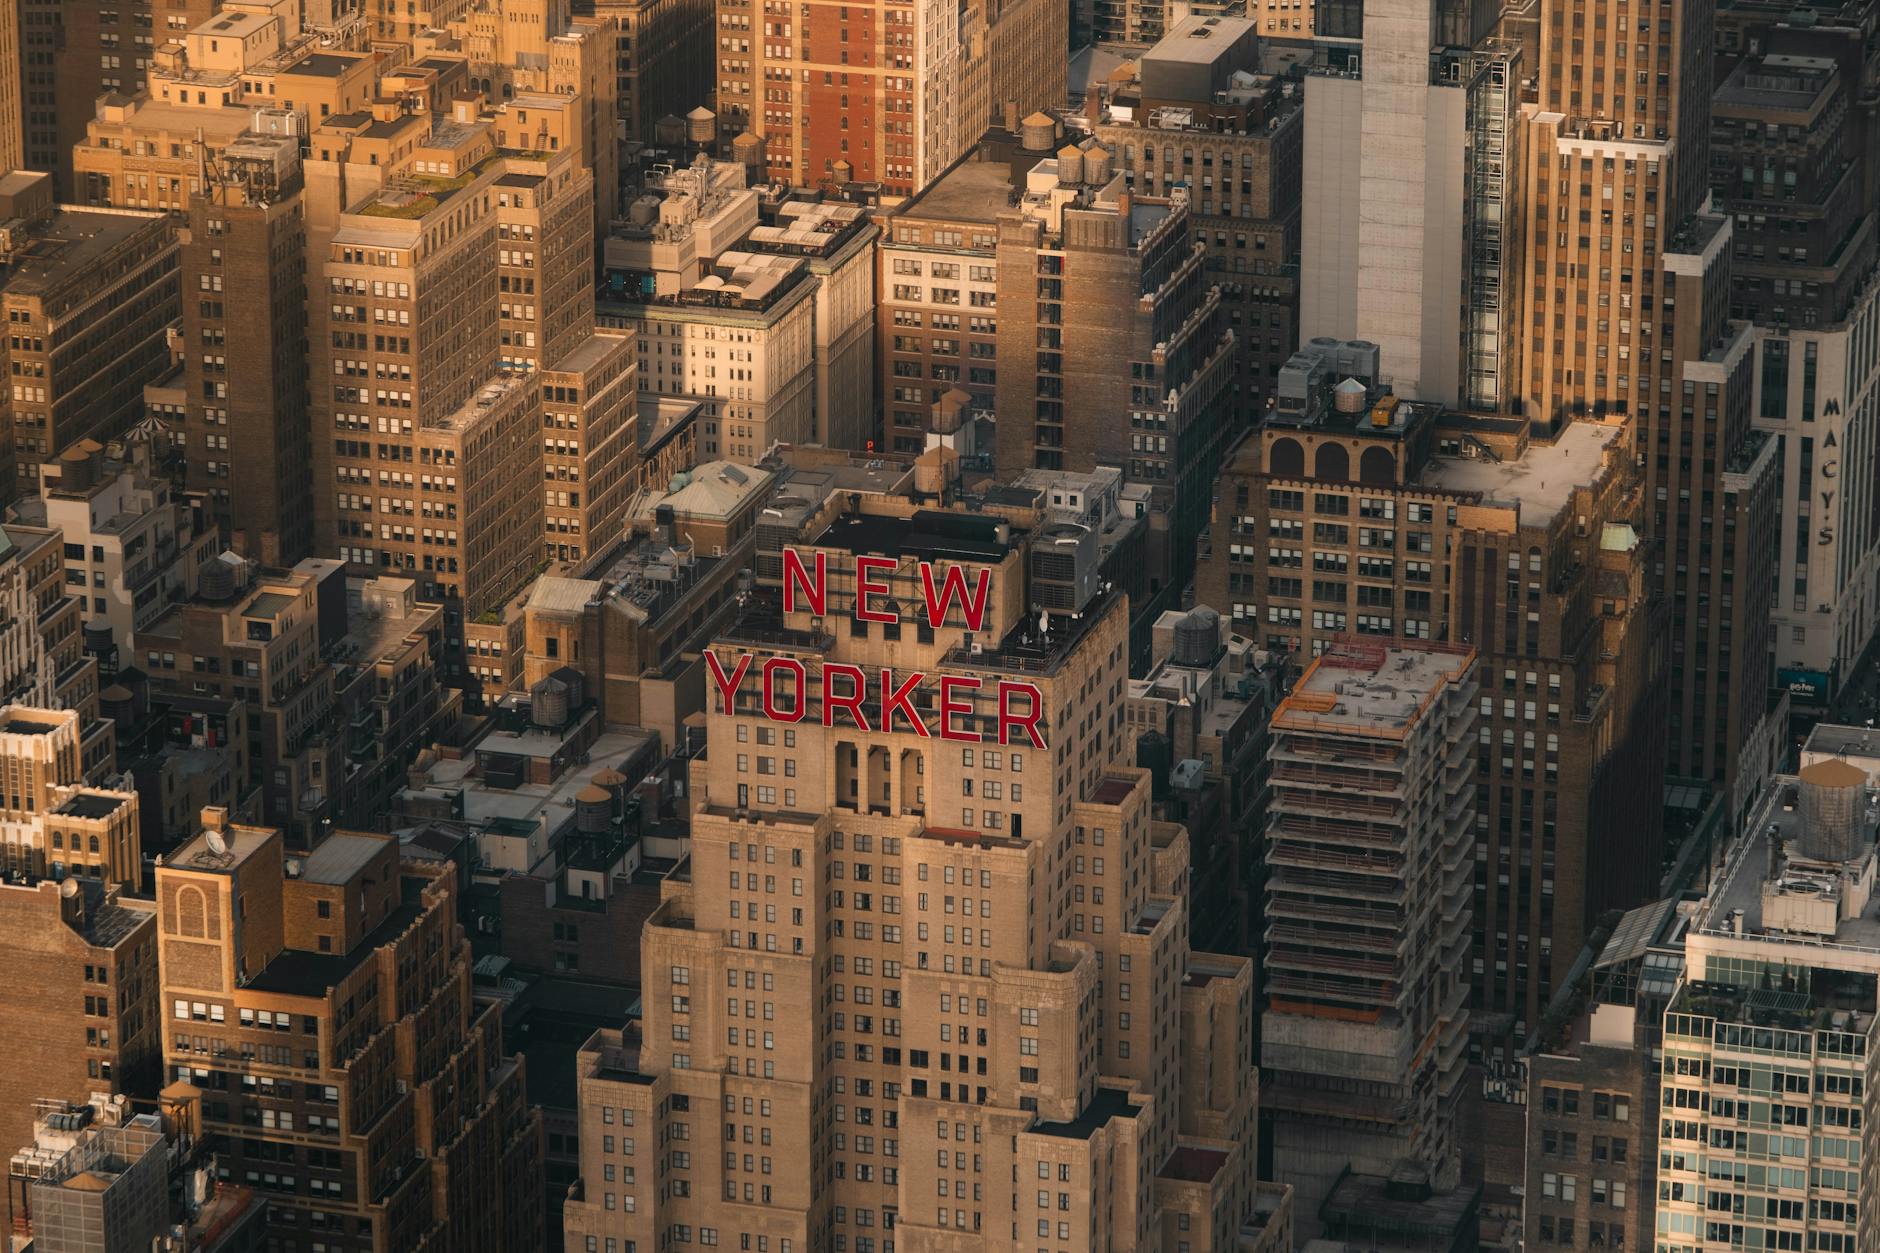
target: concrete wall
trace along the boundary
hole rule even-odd
[[[1463,258],[1463,213],[1466,92],[1459,87],[1432,87],[1429,82],[1429,5],[1403,0],[1367,5],[1363,79],[1313,78],[1307,81],[1300,340],[1323,335],[1377,342],[1398,395],[1453,404],[1459,395]]]

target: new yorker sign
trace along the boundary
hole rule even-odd
[[[996,697],[996,743],[1025,742],[1044,749],[1042,694],[1036,684],[956,675],[929,676],[926,672],[883,669],[872,679],[861,666],[826,661],[819,670],[820,725],[834,727],[843,713],[848,724],[868,732],[910,731],[918,737],[982,743],[990,738],[972,725],[976,696],[986,692]],[[722,657],[716,649],[706,649],[705,660],[725,714],[733,714],[736,696],[748,681],[760,687],[762,716],[776,722],[801,723],[810,712],[810,684],[804,663],[792,657],[772,656],[760,661],[750,652]],[[970,589],[965,569],[923,561],[917,563],[927,625],[938,629],[957,606],[959,622],[972,632],[984,629],[992,570],[978,566]],[[859,555],[855,560],[855,618],[866,622],[898,623],[902,621],[886,578],[900,566],[894,558]],[[809,566],[794,549],[784,549],[784,610],[826,614],[828,573],[827,553],[815,552]],[[923,716],[914,696],[926,686],[936,690],[927,715]],[[879,703],[873,719],[866,706]]]

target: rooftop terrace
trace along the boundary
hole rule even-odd
[[[1517,507],[1525,524],[1545,524],[1567,507],[1576,488],[1596,481],[1609,449],[1616,449],[1623,432],[1622,427],[1582,421],[1569,424],[1553,444],[1532,444],[1518,460],[1498,461],[1486,456],[1471,458],[1444,456],[1430,459],[1422,481],[1437,488],[1480,493],[1487,500]]]

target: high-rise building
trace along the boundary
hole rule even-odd
[[[499,147],[495,123],[461,101],[452,117],[409,111],[389,101],[368,113],[330,119],[314,135],[319,156],[308,165],[311,281],[337,300],[309,301],[315,480],[315,545],[367,571],[409,572],[423,597],[446,604],[445,673],[462,676],[465,620],[496,612],[524,588],[545,543],[545,489],[543,472],[542,368],[563,360],[592,334],[590,176],[568,149],[521,152]]]
[[[638,363],[632,334],[605,332],[592,335],[567,356],[546,366],[542,376],[545,505],[543,556],[547,560],[580,562],[584,556],[612,544],[624,528],[628,501],[640,483],[630,471],[638,459],[628,451],[638,442],[639,416],[637,401]]]
[[[21,46],[20,0],[0,0],[0,177],[25,166],[24,93],[25,72]]]
[[[614,105],[625,139],[653,142],[655,125],[664,117],[680,117],[713,98],[714,25],[719,20],[711,0],[575,0],[575,13],[606,21],[613,47]],[[726,13],[725,30],[749,29],[748,18]]]
[[[1523,1220],[1528,1247],[1592,1247],[1642,1249],[1653,1247],[1657,1229],[1654,1203],[1659,1127],[1660,1051],[1665,1010],[1683,977],[1686,916],[1675,899],[1640,906],[1622,916],[1591,961],[1578,1010],[1545,1024],[1527,1061],[1524,1209]]]
[[[873,435],[875,227],[862,206],[791,195],[765,205],[741,165],[699,155],[685,168],[647,170],[626,221],[616,224],[604,246],[605,289],[600,315],[603,324],[637,329],[641,388],[657,395],[682,397],[698,404],[697,436],[700,455],[754,464],[778,444],[816,444],[860,451]]]
[[[481,0],[450,23],[445,40],[430,31],[418,40],[413,56],[421,60],[439,53],[466,56],[472,84],[491,101],[509,105],[518,130],[528,132],[531,112],[540,124],[543,109],[559,100],[573,112],[569,128],[578,164],[593,172],[593,224],[596,237],[602,236],[619,208],[616,38],[608,18],[600,16],[573,17],[567,0]],[[527,150],[529,141],[520,137],[513,147]],[[544,130],[541,147],[550,146]]]
[[[1260,1064],[1272,1129],[1275,1171],[1329,1236],[1355,1235],[1381,1216],[1371,1202],[1411,1172],[1421,1180],[1428,1223],[1455,1226],[1454,1238],[1425,1247],[1466,1247],[1474,1219],[1472,1193],[1461,1186],[1457,1114],[1467,1050],[1470,866],[1475,800],[1474,742],[1480,681],[1474,648],[1428,641],[1352,641],[1319,654],[1272,716],[1272,792],[1264,843],[1266,885]]]
[[[1069,89],[1065,40],[1069,16],[1063,0],[955,3],[922,0],[911,6],[879,0],[840,5],[819,0],[794,21],[783,21],[751,0],[718,0],[717,108],[720,133],[750,132],[762,140],[770,180],[807,187],[875,182],[889,196],[908,196],[922,189],[973,146],[987,126],[1003,116],[1010,127],[1020,115],[1062,104]]]
[[[84,141],[97,99],[108,92],[133,92],[143,85],[144,72],[159,46],[179,38],[211,17],[220,6],[216,0],[187,0],[159,6],[145,0],[109,7],[72,0],[18,0],[19,37],[24,55],[16,60],[23,68],[24,166],[53,174],[61,200],[77,200],[72,161],[75,146]]]
[[[1207,524],[1214,481],[1233,434],[1234,337],[1200,243],[1191,235],[1191,200],[1133,194],[1101,144],[1068,145],[1030,167],[1018,206],[999,213],[996,293],[982,306],[997,319],[996,465],[1007,478],[1031,467],[1087,472],[1100,463],[1121,466],[1126,480],[1152,488],[1160,550],[1151,563],[1151,598],[1177,596],[1193,575],[1196,541]],[[945,305],[960,299],[954,282],[929,275],[928,301]],[[1053,132],[1048,117],[1026,122],[1026,147],[1047,147]]]
[[[308,406],[307,279],[299,136],[247,132],[225,146],[188,202],[190,232],[182,254],[184,372],[187,406],[182,429],[187,488],[205,495],[211,517],[223,527],[236,548],[272,565],[289,564],[311,554],[313,539],[313,448]]]
[[[708,1244],[736,1233],[778,1253],[906,1247],[1173,1247],[1178,1230],[1210,1247],[1271,1248],[1283,1236],[1288,1194],[1256,1183],[1251,962],[1189,950],[1187,838],[1181,828],[1152,820],[1149,772],[1122,765],[1128,607],[1088,566],[1040,578],[1027,551],[1045,537],[1037,509],[978,501],[974,513],[895,494],[842,491],[758,539],[757,587],[709,650],[706,766],[695,765],[691,855],[643,933],[646,1014],[638,1032],[602,1033],[582,1055],[581,1190],[565,1209],[568,1235],[648,1248],[677,1224]],[[1038,615],[1032,605],[1069,589],[1062,609]],[[932,457],[915,478],[937,483]]]
[[[1653,895],[1662,869],[1658,803],[1665,752],[1663,683],[1668,605],[1650,587],[1651,549],[1638,532],[1643,505],[1623,423],[1576,422],[1552,442],[1535,438],[1523,423],[1478,419],[1386,395],[1372,403],[1359,380],[1376,379],[1380,366],[1365,344],[1303,351],[1281,374],[1279,408],[1238,447],[1221,479],[1214,525],[1197,577],[1197,599],[1231,614],[1237,628],[1267,647],[1308,659],[1348,637],[1404,637],[1469,644],[1480,652],[1485,695],[1477,775],[1472,1026],[1484,1043],[1518,1044],[1536,1024],[1602,915]]]
[[[1880,926],[1874,916],[1876,797],[1868,770],[1835,756],[1774,779],[1740,831],[1684,936],[1685,975],[1664,1012],[1658,1102],[1642,1121],[1658,1123],[1656,1229],[1664,1249],[1705,1249],[1741,1242],[1755,1229],[1766,1246],[1853,1250],[1880,1247],[1880,1199],[1868,1160],[1867,1096],[1875,1083],[1876,974],[1880,969]]]
[[[1880,418],[1880,284],[1875,275],[1877,216],[1867,190],[1875,155],[1861,148],[1871,131],[1835,58],[1767,52],[1738,61],[1716,93],[1713,109],[1711,183],[1715,207],[1733,216],[1731,316],[1752,320],[1759,328],[1753,423],[1778,444],[1781,541],[1777,547],[1772,637],[1778,687],[1789,690],[1795,707],[1820,710],[1834,699],[1880,624],[1880,517],[1873,494]]]
[[[167,334],[180,315],[179,248],[175,224],[167,214],[151,211],[104,211],[46,206],[9,234],[0,254],[0,306],[4,306],[8,331],[5,348],[12,384],[7,441],[15,472],[0,481],[0,492],[9,497],[31,493],[38,483],[40,462],[82,439],[112,440],[142,417],[143,387],[166,376],[172,368]]]
[[[1322,337],[1378,343],[1395,373],[1396,390],[1406,398],[1494,410],[1504,404],[1504,375],[1514,344],[1503,332],[1507,301],[1519,277],[1503,227],[1513,202],[1511,178],[1519,167],[1516,84],[1521,73],[1519,48],[1474,29],[1449,30],[1448,6],[1428,0],[1393,0],[1363,5],[1361,46],[1353,59],[1306,77],[1305,139],[1300,313],[1301,340]]]
[[[1192,229],[1206,246],[1205,265],[1221,292],[1224,313],[1236,340],[1236,407],[1241,416],[1256,417],[1265,411],[1280,367],[1298,343],[1302,157],[1305,127],[1297,86],[1272,75],[1250,73],[1255,64],[1247,41],[1222,36],[1237,20],[1190,18],[1142,57],[1136,82],[1091,95],[1081,115],[1066,114],[1065,123],[1093,134],[1132,189],[1154,196],[1186,185]],[[1201,60],[1194,48],[1205,40],[1222,49],[1211,62]]]
[[[1781,525],[1774,443],[1751,426],[1752,329],[1730,320],[1732,221],[1707,210],[1715,4],[1681,0],[1655,20],[1629,17],[1617,6],[1582,7],[1545,0],[1541,8],[1536,99],[1528,111],[1523,188],[1525,311],[1517,323],[1527,354],[1511,408],[1546,430],[1557,429],[1578,414],[1625,413],[1635,419],[1636,450],[1645,468],[1649,535],[1658,548],[1652,579],[1672,604],[1669,772],[1728,785],[1739,818],[1764,756],[1775,548],[1760,541]]]
[[[288,859],[278,830],[228,824],[224,813],[204,814],[205,830],[156,869],[167,1100],[184,1108],[189,1123],[217,1143],[221,1177],[260,1191],[268,1201],[270,1239],[314,1240],[345,1253],[389,1253],[426,1247],[490,1253],[544,1246],[541,1114],[526,1104],[523,1064],[502,1051],[500,1007],[472,1005],[469,946],[457,921],[455,871],[446,863],[401,862],[395,837],[335,832],[304,856]]]
[[[81,1101],[94,1092],[153,1095],[160,1081],[162,1027],[158,999],[155,908],[148,902],[121,895],[118,888],[83,876],[62,879],[28,878],[0,883],[0,928],[16,978],[0,996],[16,1027],[0,1048],[0,1132],[13,1144],[32,1142],[34,1102],[41,1098]]]

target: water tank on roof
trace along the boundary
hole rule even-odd
[[[1220,647],[1219,614],[1211,608],[1202,606],[1190,612],[1175,624],[1171,660],[1178,665],[1197,668],[1211,666]]]
[[[1825,861],[1844,862],[1855,860],[1862,852],[1862,809],[1866,775],[1860,768],[1840,759],[1828,759],[1803,768],[1799,775],[1800,806],[1803,822],[1801,849],[1804,856]]]
[[[1056,125],[1053,119],[1041,112],[1036,112],[1022,121],[1020,129],[1020,138],[1022,146],[1027,152],[1050,152],[1056,137]]]
[[[686,131],[688,140],[693,143],[706,144],[715,141],[717,123],[716,114],[700,105],[686,115]]]
[[[1058,173],[1060,182],[1064,184],[1078,184],[1084,182],[1084,163],[1082,151],[1073,145],[1066,145],[1057,153]]]
[[[229,562],[216,558],[203,565],[199,578],[198,591],[203,599],[211,601],[226,601],[234,595],[236,584],[235,570]]]
[[[604,834],[609,830],[615,811],[615,796],[604,788],[591,783],[576,796],[576,822],[578,831],[584,834]]]
[[[1364,384],[1353,378],[1348,377],[1338,384],[1334,390],[1334,407],[1338,412],[1353,415],[1363,413],[1368,406],[1368,392]]]
[[[566,725],[570,711],[570,693],[566,684],[551,675],[539,681],[530,689],[531,703],[531,720],[536,726],[553,729]]]

